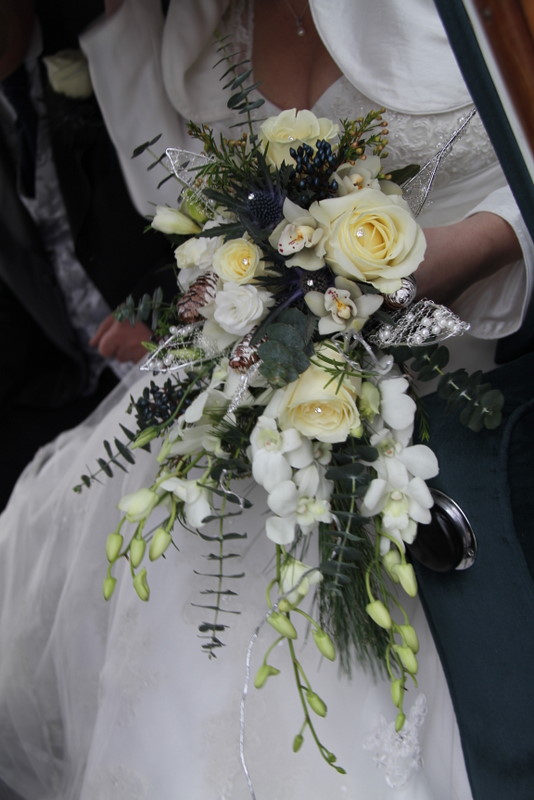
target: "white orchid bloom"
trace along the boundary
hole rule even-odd
[[[208,499],[209,495],[209,490],[194,480],[188,480],[175,477],[171,477],[160,483],[161,488],[171,493],[184,503],[184,513],[187,524],[194,528],[199,528],[203,526],[203,520],[212,514],[211,506]]]
[[[306,443],[295,429],[288,429],[284,431],[279,431],[275,420],[266,416],[260,416],[250,437],[251,446],[250,451],[254,479],[269,492],[281,481],[289,480],[292,475],[292,469],[288,456],[293,452],[298,451],[297,460],[301,459],[305,452],[308,451],[308,456],[306,464],[311,462],[311,447],[302,447]]]
[[[394,377],[381,380],[379,386],[381,397],[380,412],[387,426],[395,430],[402,430],[407,428],[413,424],[416,410],[416,405],[414,400],[406,393],[409,386],[408,381],[402,377]]]
[[[388,464],[396,460],[403,464],[411,475],[427,480],[436,476],[439,472],[439,466],[436,456],[430,448],[423,444],[405,445],[402,441],[402,431],[400,442],[397,433],[384,428],[371,437],[370,444],[379,450],[380,458],[373,464],[379,476],[386,478],[388,474]]]
[[[384,531],[397,539],[402,546],[402,541],[410,543],[414,540],[416,532],[416,523],[428,524],[431,518],[430,509],[433,504],[433,498],[425,482],[419,477],[410,478],[408,471],[399,461],[386,461],[388,478],[379,477],[372,480],[364,497],[360,512],[365,516],[374,516],[381,515]]]
[[[306,469],[298,471],[295,477],[295,481],[287,480],[279,482],[269,494],[267,500],[269,507],[277,516],[268,518],[266,524],[267,537],[279,545],[289,545],[294,539],[297,524],[305,535],[309,533],[316,527],[318,522],[330,522],[332,518],[329,501],[330,491],[329,482],[325,481],[316,466],[312,465]]]
[[[334,286],[328,288],[324,293],[313,291],[307,293],[304,299],[310,309],[319,319],[318,331],[322,335],[348,330],[360,331],[368,320],[383,303],[383,296],[378,294],[363,293],[357,283],[348,279],[338,276],[335,280]]]

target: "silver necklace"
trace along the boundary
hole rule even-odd
[[[309,4],[309,0],[307,0],[306,4],[303,10],[300,14],[297,14],[291,5],[289,0],[285,0],[286,4],[292,15],[295,21],[296,29],[296,34],[298,37],[302,37],[306,35],[306,30],[303,23],[303,19],[306,13]]]

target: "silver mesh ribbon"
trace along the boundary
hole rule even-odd
[[[451,337],[460,335],[469,330],[469,324],[463,321],[447,307],[439,305],[428,299],[422,299],[413,305],[407,310],[402,310],[391,314],[390,322],[381,324],[366,337],[367,341],[379,348],[404,345],[415,346],[428,345],[443,341]]]
[[[211,211],[213,204],[203,195],[204,181],[197,176],[200,169],[213,161],[212,157],[179,148],[166,148],[166,154],[171,168],[182,187],[182,190],[187,189],[193,196],[196,202],[206,211]]]

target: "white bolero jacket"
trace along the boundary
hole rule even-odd
[[[152,214],[155,203],[175,204],[177,192],[173,180],[157,191],[158,176],[147,170],[147,159],[130,160],[135,147],[161,133],[157,154],[167,147],[199,148],[187,135],[187,122],[191,119],[224,131],[232,123],[218,71],[213,68],[218,59],[214,35],[231,33],[250,55],[251,11],[244,0],[172,0],[165,20],[158,0],[125,0],[121,8],[110,17],[100,19],[82,35],[80,43],[89,60],[92,80],[108,129],[116,147],[133,201],[142,214]],[[322,41],[345,76],[345,85],[368,98],[373,108],[384,106],[395,117],[412,119],[414,127],[429,119],[457,119],[473,105],[432,0],[376,0],[372,3],[355,0],[336,0],[334,14],[332,0],[310,0],[309,6]],[[513,227],[523,249],[524,258],[469,288],[455,304],[455,310],[471,323],[471,336],[462,338],[462,350],[472,347],[471,361],[478,369],[493,367],[493,347],[486,342],[514,333],[520,327],[531,293],[534,268],[534,247],[493,152],[492,163],[455,179],[448,188],[437,189],[420,221],[423,226],[448,224],[477,211],[490,211],[506,219]],[[320,108],[323,115],[332,116],[328,109]]]

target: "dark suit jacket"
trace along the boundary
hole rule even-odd
[[[174,282],[172,270],[162,268],[170,263],[169,248],[163,237],[152,232],[144,233],[146,223],[130,203],[114,150],[106,131],[95,99],[76,101],[55,94],[44,80],[44,94],[49,117],[52,149],[78,259],[111,308],[115,307],[131,293],[138,297],[162,284],[171,294]],[[87,379],[87,366],[78,345],[53,268],[43,247],[37,229],[18,196],[15,134],[7,119],[0,119],[0,334],[9,352],[0,390],[0,399],[57,407],[82,393]]]

